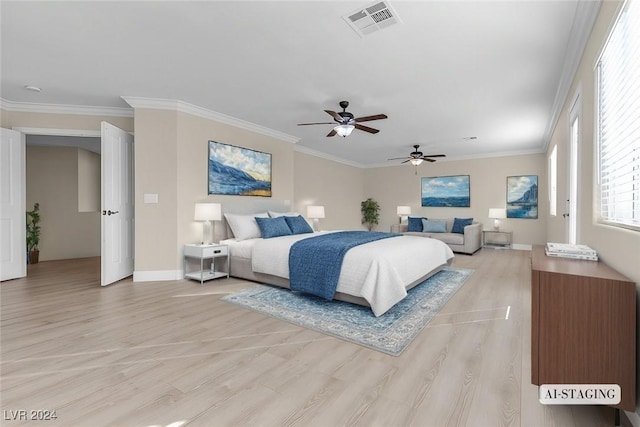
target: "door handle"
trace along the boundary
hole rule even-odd
[[[113,211],[109,210],[107,211],[103,210],[102,213],[103,215],[107,215],[110,216],[110,215],[119,213],[119,211]]]
[[[563,216],[563,218],[565,218],[569,217],[569,213],[564,213]]]

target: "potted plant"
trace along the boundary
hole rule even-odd
[[[26,242],[28,259],[28,263],[35,264],[39,262],[39,251],[38,247],[40,235],[40,220],[39,203],[35,203],[32,211],[26,211]]]
[[[379,215],[380,208],[378,202],[372,199],[373,198],[369,198],[361,203],[361,207],[362,219],[361,223],[366,225],[367,229],[371,231],[378,225],[380,213]]]

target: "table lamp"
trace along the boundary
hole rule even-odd
[[[399,223],[402,223],[403,216],[407,216],[411,214],[411,207],[409,206],[397,206],[397,214],[399,217]]]
[[[506,209],[500,208],[490,208],[489,213],[489,218],[494,219],[494,227],[495,231],[499,231],[500,226],[500,222],[499,220],[503,218],[506,218]]]
[[[221,205],[218,203],[196,203],[194,219],[197,221],[204,221],[203,228],[203,235],[202,244],[210,244],[213,240],[213,225],[212,221],[218,221],[222,219],[221,210]]]
[[[307,217],[311,219],[313,219],[313,225],[314,231],[318,231],[318,227],[319,219],[325,218],[325,215],[324,206],[308,206],[307,209]]]

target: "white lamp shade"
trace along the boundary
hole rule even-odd
[[[222,219],[221,210],[221,205],[218,203],[196,203],[195,207],[195,211],[194,220],[198,221],[202,221],[215,220],[217,221]]]
[[[409,206],[397,206],[397,215],[410,215],[411,213],[411,207]]]
[[[324,206],[308,206],[307,209],[307,217],[309,218],[316,219],[325,218],[325,215]]]
[[[344,125],[339,125],[335,127],[334,128],[334,129],[339,136],[345,137],[350,135],[355,127],[354,125],[342,124]]]
[[[490,208],[489,213],[489,218],[495,219],[506,218],[506,209],[498,208]]]
[[[416,166],[420,165],[423,161],[423,159],[419,158],[414,158],[410,160],[410,161],[412,165]]]

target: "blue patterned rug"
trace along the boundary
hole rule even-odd
[[[243,306],[282,320],[374,349],[395,356],[401,353],[464,283],[474,270],[445,267],[444,269],[409,291],[408,296],[381,316],[375,317],[370,308],[339,301],[328,301],[321,298],[276,287],[263,285],[225,296],[222,300]]]

